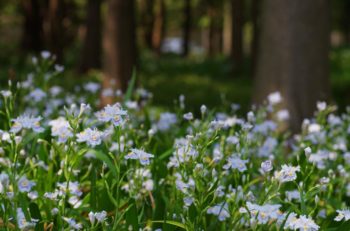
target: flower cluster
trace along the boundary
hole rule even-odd
[[[349,206],[350,188],[350,149],[349,145],[350,125],[350,108],[339,116],[334,106],[318,101],[315,116],[302,122],[300,133],[292,135],[284,129],[291,115],[283,106],[283,94],[276,92],[269,94],[264,104],[254,107],[244,116],[237,115],[238,105],[233,104],[228,108],[220,110],[211,109],[203,105],[197,110],[200,114],[188,112],[183,95],[179,97],[178,105],[166,111],[149,103],[153,95],[142,88],[126,95],[120,90],[102,88],[100,83],[89,81],[81,85],[77,84],[71,92],[63,86],[53,85],[50,80],[55,76],[64,74],[64,67],[54,64],[51,53],[44,51],[41,56],[32,59],[35,69],[22,81],[0,91],[0,226],[5,229],[28,230],[56,229],[61,230],[161,230],[176,229],[197,230],[344,230],[350,218]],[[98,94],[116,99],[115,103],[106,106],[101,110]]]

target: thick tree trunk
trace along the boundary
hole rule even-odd
[[[64,33],[63,25],[64,13],[64,9],[65,5],[64,0],[49,0],[48,11],[48,19],[49,27],[48,31],[47,40],[49,49],[56,57],[58,62],[62,62],[63,58],[63,52],[65,40]]]
[[[165,4],[164,0],[156,0],[155,8],[156,6],[155,13],[155,17],[153,31],[152,42],[154,50],[157,55],[160,55],[161,51],[161,47],[163,40],[165,36],[165,17],[166,11]]]
[[[183,49],[182,47],[183,56],[187,56],[189,54],[190,44],[191,25],[191,0],[184,0],[184,13],[183,32]]]
[[[81,54],[81,62],[79,68],[80,72],[85,72],[92,68],[101,68],[101,50],[102,52],[101,45],[102,47],[101,41],[102,37],[101,33],[102,31],[101,26],[102,28],[101,19],[101,4],[102,0],[88,0],[87,5],[86,31],[84,45]]]
[[[208,35],[209,39],[207,48],[208,56],[211,57],[219,53],[222,49],[222,38],[223,34],[222,17],[221,9],[222,5],[219,3],[214,1],[210,1],[208,5],[207,11],[210,22],[209,21]]]
[[[232,21],[233,23],[232,17],[232,13],[231,0],[226,0],[225,2],[224,0],[223,15],[223,49],[222,51],[224,55],[229,56],[231,55],[232,39]]]
[[[241,67],[243,58],[243,8],[244,8],[243,4],[243,0],[231,0],[232,14],[232,32],[231,43],[232,41],[231,50],[231,55],[233,63],[234,69],[237,69]]]
[[[23,50],[28,51],[33,51],[38,52],[43,49],[43,18],[40,11],[41,7],[38,0],[22,0],[22,4],[24,17],[23,29],[22,42],[22,46]]]
[[[128,86],[129,79],[131,78],[133,68],[135,67],[137,54],[135,36],[134,0],[108,0],[106,23],[106,27],[103,44],[104,50],[104,71],[103,88],[106,89],[110,88],[114,89],[120,89],[125,93]],[[113,97],[109,96],[102,96],[101,99],[103,100],[100,102],[104,105],[113,102]]]
[[[153,49],[152,38],[153,33],[154,15],[154,10],[153,12],[154,4],[154,0],[142,0],[141,3],[141,30],[143,41],[143,42],[147,48],[151,50]]]
[[[261,4],[263,0],[252,0],[251,10],[251,14],[253,30],[253,37],[251,41],[251,68],[253,75],[254,77],[255,75],[256,66],[258,50],[258,45],[260,30],[260,18]]]
[[[349,18],[350,12],[350,1],[345,1],[344,11],[343,18],[342,22],[343,26],[344,35],[346,44],[349,45],[350,43],[350,16]]]
[[[262,9],[262,24],[260,42],[260,50],[258,54],[258,58],[255,87],[255,102],[261,102],[270,93],[274,91],[280,91],[284,99],[284,102],[291,115],[290,127],[295,131],[299,129],[301,121],[306,117],[312,116],[317,100],[323,100],[328,98],[330,93],[329,84],[329,62],[328,58],[329,52],[329,29],[330,25],[329,0],[316,0],[312,1],[298,0],[289,1],[273,0],[265,0]]]

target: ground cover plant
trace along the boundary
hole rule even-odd
[[[131,81],[128,91],[124,93],[110,89],[101,89],[99,82],[85,82],[70,92],[62,86],[53,85],[54,80],[64,74],[64,67],[55,64],[50,53],[42,52],[40,57],[33,58],[33,69],[22,82],[9,81],[7,88],[1,89],[0,122],[0,228],[7,230],[199,230],[350,230],[350,212],[347,208],[350,195],[350,178],[349,174],[350,154],[348,148],[350,129],[350,108],[345,114],[337,115],[335,107],[319,101],[315,117],[304,120],[300,134],[293,134],[286,131],[285,124],[289,117],[288,111],[283,108],[283,99],[278,92],[271,93],[264,104],[253,108],[244,118],[237,115],[238,105],[233,104],[225,110],[218,111],[202,105],[198,115],[186,110],[186,97],[180,96],[173,110],[164,111],[152,106],[152,94],[143,88],[134,88],[135,78]],[[99,108],[99,94],[115,96],[118,103]]]

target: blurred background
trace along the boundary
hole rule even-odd
[[[285,1],[277,0],[0,0],[0,82],[4,87],[9,79],[24,79],[32,67],[31,57],[46,49],[56,55],[56,62],[65,66],[65,74],[58,80],[68,88],[74,87],[77,82],[94,80],[103,83],[104,88],[118,88],[125,91],[133,69],[137,70],[138,85],[151,91],[154,96],[153,102],[160,107],[171,107],[181,94],[185,95],[188,110],[197,111],[203,103],[212,108],[237,103],[241,105],[242,111],[247,111],[253,103],[260,103],[271,92],[280,91],[285,101],[284,106],[289,109],[293,124],[298,124],[305,117],[311,116],[318,99],[336,103],[342,111],[350,101],[350,0],[329,1],[325,0],[306,1],[302,0]],[[106,104],[112,99],[105,99]]]

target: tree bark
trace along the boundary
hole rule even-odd
[[[232,41],[231,50],[231,55],[233,63],[234,69],[237,69],[241,67],[243,58],[243,8],[244,8],[243,4],[243,0],[231,0],[232,14],[232,30],[231,43]]]
[[[262,102],[268,94],[274,91],[280,91],[284,99],[284,105],[289,111],[291,116],[290,125],[293,131],[299,130],[301,121],[306,117],[312,116],[315,109],[316,102],[319,100],[324,100],[328,98],[330,94],[329,79],[329,37],[330,23],[329,0],[316,0],[312,1],[298,0],[289,1],[273,0],[265,0],[262,7],[262,24],[256,76],[255,83],[254,102]]]
[[[157,55],[160,55],[161,53],[161,47],[163,40],[165,36],[165,15],[166,13],[165,4],[164,0],[156,0],[156,4],[154,24],[153,31],[152,42],[154,50]]]
[[[224,1],[223,14],[223,49],[222,51],[224,55],[229,56],[231,55],[232,39],[232,21],[233,23],[232,17],[232,13],[231,0],[226,0]]]
[[[152,37],[153,33],[154,17],[154,10],[153,12],[154,4],[154,0],[142,0],[141,3],[141,30],[143,41],[143,42],[146,46],[148,49],[153,50]]]
[[[79,70],[82,74],[92,68],[101,68],[101,58],[102,46],[101,42],[102,38],[101,32],[102,34],[101,11],[101,4],[102,0],[88,0],[86,7],[87,7],[86,30],[85,38],[81,54],[81,61]]]
[[[251,41],[251,68],[253,76],[255,76],[256,64],[257,60],[258,48],[258,44],[260,32],[260,18],[261,4],[263,0],[252,0],[251,10],[251,14],[253,30],[253,37]]]
[[[49,0],[48,11],[48,22],[49,28],[47,37],[49,50],[55,55],[58,62],[62,62],[63,58],[63,52],[65,39],[63,26],[64,12],[65,3],[64,0]]]
[[[189,53],[190,45],[191,25],[191,0],[184,0],[184,9],[183,7],[184,12],[183,31],[183,41],[182,55],[186,57]]]
[[[344,11],[342,19],[342,23],[344,34],[345,40],[345,42],[348,46],[350,43],[350,16],[349,18],[350,12],[350,3],[349,1],[345,1],[344,4]]]
[[[128,86],[129,79],[131,78],[133,68],[136,66],[136,61],[137,53],[136,46],[135,29],[134,0],[108,0],[105,32],[103,45],[104,49],[104,69],[103,88],[106,89],[110,88],[114,89],[120,89],[125,93]],[[101,96],[101,101],[102,105],[113,103],[114,97],[110,96]]]
[[[209,38],[207,52],[208,50],[208,56],[211,57],[215,55],[221,51],[222,49],[222,34],[223,30],[222,25],[222,11],[221,6],[222,8],[221,2],[216,2],[212,0],[208,1],[208,6],[207,11],[210,22],[209,21],[208,36]]]
[[[22,4],[24,17],[23,29],[22,42],[22,48],[26,51],[33,51],[38,52],[43,49],[43,18],[41,12],[41,8],[39,0],[22,0]]]

